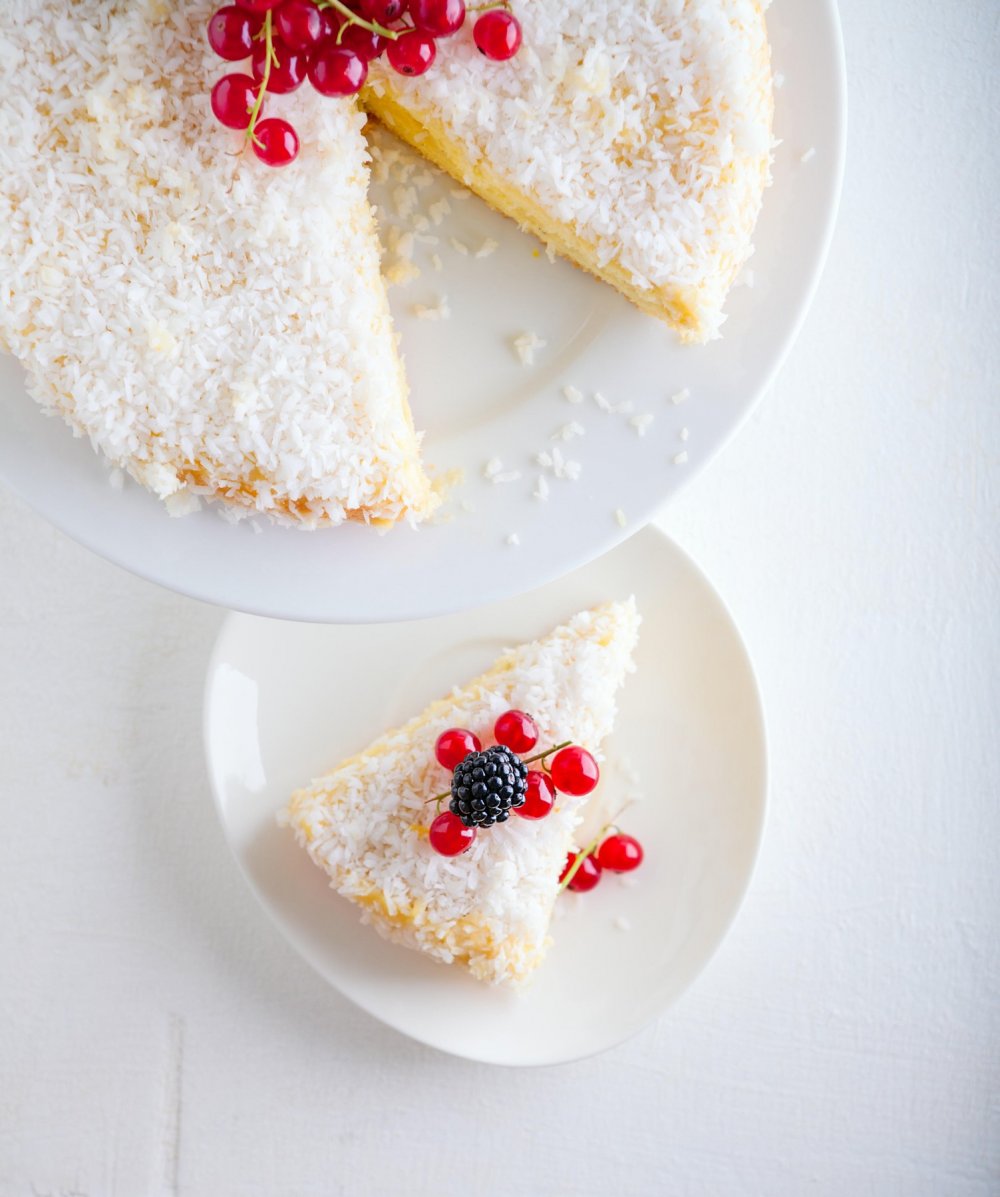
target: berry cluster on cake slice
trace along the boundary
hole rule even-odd
[[[686,340],[703,341],[718,335],[726,295],[752,250],[752,237],[771,169],[773,93],[768,43],[761,0],[593,0],[586,4],[566,4],[564,0],[532,0],[517,7],[524,42],[509,62],[487,64],[473,38],[452,37],[441,42],[434,70],[413,78],[402,77],[380,59],[371,62],[362,103],[397,135],[566,257],[618,288],[641,308],[670,323]]]
[[[3,30],[0,67],[0,342],[24,363],[32,396],[180,514],[197,494],[305,526],[360,520],[382,524],[426,517],[438,503],[422,465],[379,265],[379,251],[369,202],[364,117],[351,102],[325,103],[301,93],[273,98],[273,109],[293,116],[311,151],[287,171],[271,172],[243,148],[243,132],[220,134],[206,92],[217,62],[204,34],[212,5],[140,0],[32,0]]]
[[[487,748],[464,778],[460,758],[478,743],[485,745],[498,721],[530,712],[532,735],[543,748],[570,742],[576,747],[563,763],[566,791],[585,791],[588,783],[580,771],[580,760],[598,754],[615,721],[617,692],[630,670],[640,622],[633,599],[585,610],[540,639],[506,651],[485,674],[434,703],[404,726],[384,733],[362,752],[293,794],[280,816],[338,892],[362,908],[362,918],[390,940],[419,950],[442,962],[459,962],[481,980],[496,983],[522,983],[542,961],[549,941],[548,929],[568,851],[573,847],[587,797],[561,791],[554,802],[529,792],[515,754],[505,747]],[[435,752],[444,734],[444,757],[456,761],[455,785]],[[451,810],[438,815],[433,799],[444,791],[452,794]],[[433,824],[450,818],[454,826],[434,844]],[[466,823],[467,844],[448,842]],[[456,741],[461,728],[470,738],[464,747]],[[527,804],[529,817],[517,817],[517,808]],[[503,737],[516,745],[517,728]],[[477,798],[477,778],[484,797]]]

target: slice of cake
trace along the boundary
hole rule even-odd
[[[542,960],[549,941],[548,929],[562,871],[587,799],[560,793],[551,812],[543,818],[483,818],[470,848],[459,855],[443,856],[429,844],[429,829],[438,809],[432,798],[449,790],[453,775],[434,757],[437,738],[449,728],[465,728],[489,746],[495,721],[511,708],[530,713],[538,733],[537,746],[543,750],[568,741],[596,754],[616,719],[616,693],[631,668],[639,621],[633,599],[582,612],[543,638],[505,652],[487,673],[435,703],[402,727],[385,733],[361,753],[294,794],[278,820],[291,827],[315,863],[329,874],[333,888],[362,908],[362,918],[390,940],[420,950],[441,961],[462,963],[478,978],[492,982],[522,982]]]
[[[268,99],[268,114],[290,116],[308,150],[292,165],[276,172],[241,150],[244,135],[221,130],[210,109],[210,85],[223,73],[204,36],[211,3],[150,0],[35,0],[25,6],[7,4],[0,59],[0,342],[24,363],[32,396],[179,512],[194,493],[308,526],[354,519],[381,523],[426,517],[438,501],[423,471],[379,266],[379,252],[367,196],[368,174],[363,115],[352,102],[328,102],[308,89]]]
[[[382,58],[372,64],[363,102],[383,123],[456,178],[574,262],[617,287],[639,307],[669,322],[687,340],[704,341],[718,334],[726,295],[752,250],[751,238],[769,178],[773,97],[763,3],[753,0],[596,0],[572,5],[563,0],[526,0],[513,8],[523,27],[523,46],[507,63],[487,62],[468,31],[440,40],[434,68],[417,78],[398,76]]]

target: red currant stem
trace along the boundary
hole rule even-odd
[[[255,129],[267,88],[273,60],[276,64],[277,60],[273,45],[272,28],[272,11],[268,10],[265,16],[263,31],[266,45],[266,51],[262,78],[254,104],[251,110],[245,143],[251,141],[255,144],[261,144],[255,135]]]
[[[549,756],[562,749],[571,745],[572,741],[565,741],[553,746],[546,750],[530,757],[524,758],[522,763],[529,764]],[[435,802],[439,803],[449,796],[450,790],[426,800],[424,804]]]
[[[565,741],[551,747],[544,751],[536,754],[523,760],[523,764],[529,764],[542,759],[544,768],[544,758],[549,756],[562,749],[571,745],[573,741]]]
[[[584,859],[592,852],[604,838],[607,833],[613,829],[617,834],[620,830],[616,822],[623,812],[633,803],[633,799],[626,802],[619,810],[612,820],[605,824],[586,848],[577,853],[572,866],[561,882],[557,893],[565,889],[575,876],[582,864]]]
[[[367,21],[355,13],[341,0],[319,0],[319,8],[334,8],[346,18],[347,23],[358,25],[368,31],[390,39],[395,40],[406,30],[395,31],[376,22]],[[338,33],[338,44],[340,40],[341,29]]]
[[[510,0],[491,0],[491,2],[477,5],[466,5],[466,13],[478,13],[490,11],[497,9],[504,9],[510,12],[511,8]]]
[[[572,865],[560,883],[557,893],[565,889],[574,878],[582,865],[584,860],[597,846],[601,841],[605,833],[613,824],[604,825],[588,846],[576,854]]]

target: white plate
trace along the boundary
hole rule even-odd
[[[753,288],[739,287],[732,295],[723,339],[706,347],[682,347],[665,327],[635,310],[615,292],[564,263],[550,265],[532,240],[477,200],[458,203],[440,229],[443,274],[426,268],[420,280],[390,292],[410,375],[416,424],[427,430],[426,457],[433,466],[466,470],[451,524],[382,536],[355,526],[308,535],[274,527],[229,526],[213,509],[172,521],[155,500],[132,484],[116,493],[86,443],[72,438],[60,421],[44,419],[25,394],[20,371],[11,359],[0,360],[0,477],[61,529],[102,555],[160,584],[230,607],[278,617],[346,622],[397,620],[454,611],[528,590],[601,554],[646,522],[658,507],[715,454],[743,421],[774,375],[803,318],[826,252],[840,188],[845,116],[842,47],[834,0],[785,0],[767,13],[776,69],[786,80],[777,94],[776,133],[782,139],[756,240]],[[554,481],[547,503],[531,498],[539,472],[531,457],[571,418],[585,426],[587,435],[559,447],[583,468],[579,482]],[[589,397],[596,390],[656,419],[642,439],[624,416],[600,412]],[[509,338],[528,329],[548,341],[532,369],[517,364]],[[414,318],[410,307],[447,295],[453,316],[440,324]],[[474,249],[491,236],[501,248],[485,260],[459,256],[447,242],[453,235]],[[496,486],[482,480],[482,466],[495,455],[521,479]],[[570,406],[560,394],[566,382],[588,392],[585,406]],[[687,387],[690,401],[675,407],[668,398]],[[505,542],[512,532],[521,538],[516,554]],[[615,509],[624,511],[628,524],[620,528]]]
[[[648,529],[606,557],[532,595],[445,619],[368,628],[321,627],[231,615],[223,627],[209,667],[205,701],[205,740],[211,783],[227,838],[251,888],[280,930],[319,973],[354,1002],[398,1030],[442,1050],[487,1062],[517,1065],[563,1062],[608,1048],[639,1030],[689,985],[718,946],[737,911],[751,874],[764,819],[766,755],[760,700],[747,654],[723,603],[693,564],[662,534]],[[585,606],[634,593],[643,616],[636,670],[622,690],[618,727],[608,743],[601,790],[613,810],[634,786],[627,774],[634,769],[644,796],[621,820],[645,845],[647,856],[631,887],[610,876],[588,895],[562,895],[553,927],[555,946],[525,992],[517,995],[478,983],[466,973],[386,942],[359,921],[358,910],[328,888],[327,879],[274,817],[292,790],[419,710],[436,695],[486,669],[503,646],[538,636]]]

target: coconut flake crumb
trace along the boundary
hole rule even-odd
[[[578,404],[582,402],[584,397],[582,392],[576,387],[572,385],[567,385],[562,388],[562,393],[564,397],[569,403]]]
[[[475,252],[475,258],[482,259],[489,257],[499,248],[499,243],[495,240],[491,238],[486,238]]]
[[[386,282],[393,286],[404,286],[420,277],[421,271],[410,259],[401,258],[393,261],[384,269],[384,275]]]
[[[574,438],[584,436],[586,432],[585,427],[576,421],[569,421],[552,433],[550,439],[554,441],[567,441]]]
[[[812,160],[816,154],[816,147],[810,147],[800,155],[800,162],[804,164]]]
[[[435,305],[414,304],[411,309],[414,315],[420,319],[429,320],[445,320],[451,318],[451,312],[447,296],[440,296]]]
[[[781,72],[776,72],[773,77],[773,85],[775,89],[780,90],[784,85],[786,81],[785,75]]]
[[[519,535],[515,532],[512,532],[507,535],[505,543],[509,546],[518,547],[521,543]]]
[[[408,259],[412,258],[414,247],[414,238],[412,233],[401,229],[397,226],[391,226],[385,237],[387,250],[398,258]]]
[[[575,481],[579,478],[582,471],[582,463],[566,459],[559,447],[554,445],[550,451],[541,451],[535,454],[534,461],[544,469],[550,471],[555,478],[561,480]]]
[[[451,197],[459,201],[465,201],[472,198],[472,194],[468,189],[458,187],[450,189],[449,193]]]
[[[623,528],[627,526],[627,519],[625,513],[622,508],[616,508],[613,514],[616,522],[619,527]]]
[[[392,201],[395,213],[401,219],[407,219],[414,213],[418,200],[417,190],[411,186],[396,185],[392,192]]]
[[[432,254],[430,259],[432,268],[435,272],[442,272],[443,268],[443,263],[439,254],[435,252]]]
[[[428,215],[431,221],[435,226],[439,226],[447,215],[451,213],[452,209],[447,199],[443,197],[433,203],[428,208]]]
[[[498,457],[493,457],[485,463],[482,473],[485,479],[495,484],[500,484],[513,482],[521,479],[521,473],[517,470],[504,471],[502,460]]]
[[[198,497],[188,490],[181,490],[164,498],[164,504],[169,515],[174,518],[183,518],[200,510],[201,503]]]
[[[533,332],[523,332],[512,339],[512,347],[522,366],[529,366],[534,364],[536,350],[544,348],[548,343]]]
[[[632,416],[629,422],[640,437],[644,437],[655,418],[652,413],[645,413]]]
[[[468,247],[465,243],[454,237],[450,237],[449,241],[453,249],[463,256],[469,256],[469,251]]]
[[[632,925],[630,921],[625,915],[618,915],[613,921],[614,927],[618,930],[625,932],[631,931]]]
[[[535,499],[541,501],[545,501],[549,498],[550,490],[548,482],[544,475],[539,475],[537,479],[536,485],[532,493]]]
[[[675,406],[680,405],[687,401],[690,397],[691,393],[689,388],[683,388],[682,390],[678,391],[671,395],[671,401]]]
[[[680,465],[685,464],[688,460],[688,454],[686,450],[682,450],[673,456],[673,463],[676,465]]]
[[[683,442],[687,442],[690,436],[690,432],[689,427],[685,426],[680,429],[679,434],[679,439]]]
[[[633,405],[631,401],[626,400],[616,404],[610,400],[599,391],[595,391],[593,397],[595,403],[600,410],[610,414],[627,414],[632,411]]]

